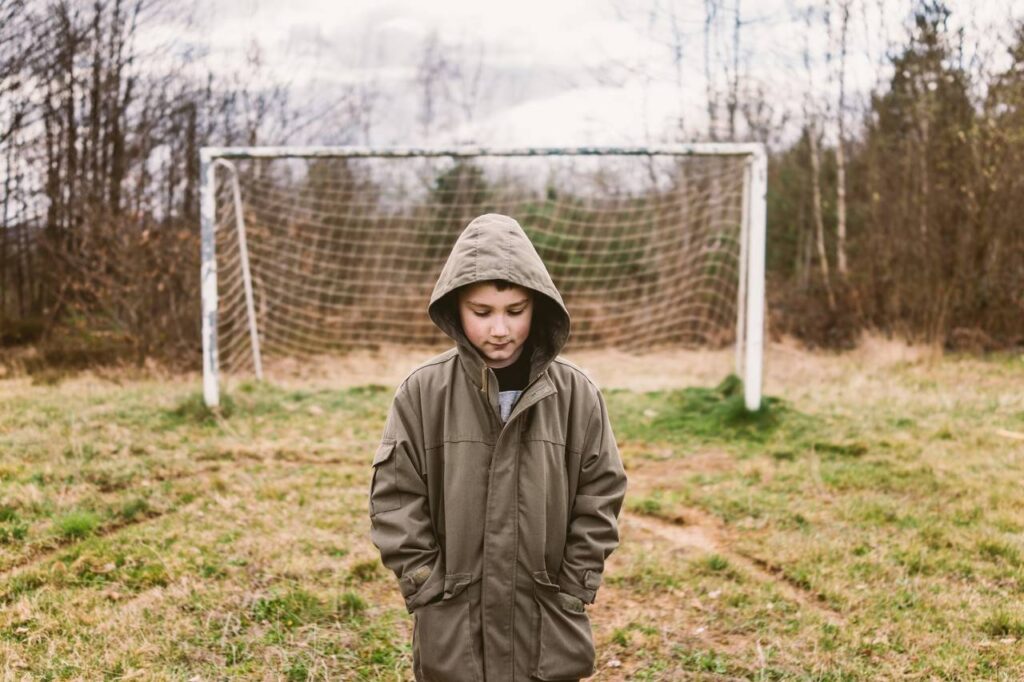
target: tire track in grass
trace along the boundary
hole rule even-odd
[[[162,511],[139,514],[133,518],[113,521],[98,527],[95,532],[83,538],[66,538],[59,536],[51,536],[25,554],[15,558],[0,569],[0,582],[5,582],[20,570],[42,563],[77,543],[90,539],[106,537],[126,528],[143,524],[163,517],[185,508],[188,504],[176,505]],[[225,462],[237,462],[244,461],[266,465],[299,466],[335,465],[348,462],[334,458],[284,457],[277,454],[269,457],[262,457],[244,451],[232,452],[233,457],[214,459],[209,466],[168,474],[153,475],[145,478],[157,484],[176,483],[193,479],[198,480],[207,475],[223,471]],[[0,603],[4,603],[4,595],[0,593]],[[126,485],[114,489],[121,490],[131,486]]]
[[[97,538],[107,537],[125,528],[141,525],[167,516],[188,506],[190,503],[175,505],[164,510],[140,514],[130,519],[123,519],[111,522],[98,527],[95,532],[81,538],[54,536],[47,538],[27,553],[14,559],[0,570],[0,582],[5,582],[18,572],[44,562],[78,543]],[[224,467],[218,463],[209,467],[166,475],[154,476],[148,479],[158,483],[172,483],[190,479],[197,479],[204,475],[221,471]],[[0,603],[6,603],[6,595],[0,594]]]
[[[22,615],[1,633],[23,626],[36,642],[23,648],[27,669],[44,670],[54,655],[78,658],[83,678],[100,679],[114,661],[136,655],[139,640],[152,644],[150,656],[132,666],[146,680],[175,674],[187,654],[189,669],[203,678],[220,679],[228,668],[223,657],[242,651],[270,675],[298,659],[315,664],[332,679],[347,679],[360,665],[384,670],[385,664],[369,657],[392,641],[409,641],[403,620],[393,624],[401,638],[392,637],[386,623],[364,625],[362,618],[386,618],[403,602],[382,568],[364,561],[372,557],[368,520],[363,513],[348,515],[368,490],[361,479],[350,485],[319,484],[328,476],[328,467],[238,465],[195,482],[182,482],[174,490],[194,488],[198,497],[161,522],[123,530],[96,548],[72,548],[25,574],[42,579],[42,586],[19,595],[9,609]],[[81,552],[88,582],[81,581],[75,563],[51,579],[51,571]],[[74,609],[74,617],[68,622],[52,613],[52,603]],[[59,642],[48,652],[33,632]],[[121,553],[128,559],[115,570],[108,564]],[[92,646],[75,642],[84,631]],[[364,645],[363,636],[376,638],[373,648]],[[317,523],[327,516],[336,517],[328,524]],[[306,501],[299,504],[294,493],[302,493]],[[352,660],[350,667],[337,659]]]
[[[96,531],[83,538],[52,536],[43,540],[30,551],[23,555],[15,558],[0,569],[0,582],[7,581],[18,571],[46,561],[61,552],[78,543],[91,539],[107,537],[126,528],[141,525],[164,517],[186,508],[191,502],[172,506],[164,510],[139,514],[132,518],[113,521],[98,527]],[[199,480],[204,476],[224,471],[224,460],[219,460],[211,465],[197,469],[148,477],[149,480],[159,484],[185,482],[192,480]],[[263,464],[287,466],[307,466],[313,463],[275,458],[258,459],[253,458],[249,461],[257,461]],[[0,603],[4,597],[0,594]]]
[[[728,547],[724,539],[724,532],[711,517],[697,510],[687,509],[671,520],[657,516],[623,512],[622,517],[626,522],[626,528],[635,527],[668,542],[677,549],[704,553],[718,553],[742,568],[759,582],[774,584],[786,598],[817,613],[832,625],[843,625],[845,618],[829,604],[820,594],[808,589],[785,573],[783,568],[760,558],[735,551]]]
[[[832,625],[841,625],[846,621],[824,596],[808,588],[800,581],[787,574],[784,567],[763,558],[733,549],[729,540],[729,533],[715,517],[700,509],[689,507],[682,510],[670,518],[658,513],[645,514],[623,511],[623,515],[638,526],[682,549],[719,554],[745,569],[760,582],[774,584],[791,600],[818,613]],[[643,461],[629,472],[635,495],[659,489],[667,481],[678,480],[685,475],[725,470],[732,466],[733,459],[724,452],[710,451],[696,454],[681,460],[663,459],[656,461]]]
[[[304,455],[285,449],[272,450],[272,455],[268,456],[257,451],[245,448],[227,450],[223,455],[201,457],[202,460],[223,462],[244,460],[258,462],[275,462],[286,464],[339,465],[356,465],[360,461],[354,458],[336,457],[319,457]]]

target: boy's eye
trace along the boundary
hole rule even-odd
[[[524,312],[525,308],[517,310],[510,310],[508,314],[515,316],[520,314]],[[478,317],[486,317],[490,314],[487,312],[473,311],[473,314]]]

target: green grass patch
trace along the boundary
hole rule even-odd
[[[672,565],[667,566],[656,558],[641,552],[637,558],[617,574],[607,578],[611,583],[631,588],[641,593],[646,594],[677,588],[683,585],[686,577],[685,568]],[[669,598],[666,593],[665,598]]]
[[[272,621],[289,628],[326,620],[333,613],[321,599],[302,588],[292,587],[284,590],[277,594],[259,599],[254,603],[252,610],[252,617],[258,621]]]
[[[978,543],[977,548],[978,553],[983,559],[994,562],[1002,562],[1014,567],[1020,566],[1021,562],[1021,557],[1020,550],[1015,546],[1008,542],[996,539],[987,539]]]
[[[628,501],[627,505],[630,510],[645,515],[658,515],[665,507],[661,491],[655,491],[649,495],[638,498],[632,498]]]
[[[730,565],[727,559],[718,554],[714,553],[702,558],[697,564],[709,573],[721,573],[727,570]]]
[[[59,535],[68,539],[82,539],[94,533],[100,525],[100,517],[95,513],[88,510],[75,510],[55,519],[55,527]]]
[[[997,637],[1001,638],[1005,637],[1024,638],[1024,621],[1019,617],[1013,615],[1003,609],[999,609],[994,613],[984,619],[981,624],[980,629],[986,634],[992,637]]]
[[[172,408],[162,411],[162,428],[171,429],[189,426],[214,426],[220,418],[229,419],[235,413],[237,408],[235,399],[231,394],[223,393],[220,397],[220,405],[213,409],[206,404],[202,391],[197,391],[190,394],[181,400]]]
[[[135,521],[145,517],[150,511],[150,505],[147,499],[140,497],[136,497],[125,502],[119,509],[118,514],[123,521],[130,522]]]
[[[357,582],[369,582],[381,575],[381,567],[379,559],[370,559],[357,562],[352,566],[349,572],[350,580]]]
[[[801,417],[783,400],[770,396],[763,397],[761,407],[755,411],[746,410],[742,381],[734,375],[730,375],[713,388],[693,387],[671,391],[654,391],[640,394],[619,390],[605,391],[609,400],[617,435],[630,440],[681,442],[716,442],[744,444],[763,444],[786,423],[799,421]]]

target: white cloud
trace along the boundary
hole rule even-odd
[[[411,85],[428,35],[436,34],[444,45],[461,46],[465,55],[483,55],[484,79],[473,126],[455,118],[454,137],[492,138],[517,144],[626,143],[662,138],[684,118],[690,131],[706,129],[706,89],[703,60],[704,0],[647,1],[519,0],[514,3],[482,3],[477,0],[347,0],[338,3],[321,0],[220,0],[203,6],[209,29],[200,38],[210,46],[209,64],[225,71],[245,69],[245,53],[255,41],[263,47],[266,77],[325,89],[375,83],[391,107],[376,139],[414,142],[417,99]],[[742,3],[741,66],[746,84],[759,86],[777,109],[798,114],[809,91],[815,95],[819,107],[836,100],[835,60],[838,36],[829,34],[822,19],[823,3],[806,0],[763,0]],[[878,80],[887,78],[885,49],[905,41],[909,13],[905,0],[855,0],[850,23],[847,77],[848,103],[862,102]],[[993,26],[1006,28],[1008,15],[1020,16],[1024,6],[1009,7],[1000,0],[954,2],[953,27],[965,26],[968,41],[998,42],[982,34]],[[716,59],[727,62],[732,44],[730,6],[721,7]],[[810,30],[801,16],[808,6],[815,10]],[[720,87],[726,86],[721,64],[712,73]],[[810,76],[802,60],[806,43],[811,53]],[[671,47],[677,39],[680,47],[677,65]],[[824,60],[831,44],[833,62]]]
[[[679,93],[671,86],[644,87],[634,84],[626,87],[600,87],[578,88],[549,97],[525,101],[511,106],[475,124],[463,126],[454,133],[450,142],[486,143],[503,146],[542,146],[637,145],[659,142],[664,131],[677,124],[680,112]],[[682,114],[690,124],[704,126],[703,113],[694,99],[693,106]]]

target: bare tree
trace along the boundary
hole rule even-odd
[[[708,125],[709,138],[713,141],[718,140],[718,95],[713,76],[712,58],[714,35],[719,7],[717,0],[705,0],[704,47],[704,70],[706,89],[706,103],[709,120]]]
[[[829,263],[825,240],[821,185],[821,167],[819,145],[819,133],[817,125],[818,114],[813,94],[815,90],[810,60],[810,49],[805,35],[804,64],[808,80],[808,88],[805,98],[804,113],[808,138],[811,164],[812,203],[815,231],[815,240],[823,283],[826,291],[830,310],[836,310],[836,300],[832,289]],[[805,14],[808,32],[811,32],[811,23],[812,9],[808,8]]]
[[[837,180],[837,241],[836,245],[837,269],[841,278],[848,279],[848,269],[846,249],[847,231],[846,163],[845,145],[846,141],[845,120],[845,93],[847,50],[847,37],[850,13],[850,0],[840,0],[840,9],[841,17],[838,86],[839,90],[836,115],[838,134],[836,148]]]
[[[31,16],[23,0],[0,0],[0,174],[3,178],[3,193],[0,205],[0,336],[3,336],[7,323],[9,292],[15,288],[23,311],[25,284],[25,271],[20,267],[22,256],[20,245],[23,216],[18,216],[15,195],[22,183],[20,147],[24,146],[20,136],[27,126],[33,100],[25,95],[24,79],[27,65],[32,58],[32,45],[26,38],[26,30]]]
[[[452,131],[458,124],[471,124],[476,115],[482,92],[484,73],[485,54],[483,44],[479,43],[474,46],[469,43],[445,43],[436,31],[432,31],[426,38],[415,80],[419,94],[419,120],[424,140],[439,130]]]
[[[740,0],[735,0],[732,42],[732,55],[731,73],[727,62],[725,65],[728,85],[727,105],[729,128],[729,140],[736,140],[736,117],[738,108],[740,104],[740,51],[741,19],[741,5]]]
[[[450,100],[450,94],[447,89],[450,76],[454,70],[454,66],[448,59],[436,29],[427,36],[416,75],[416,83],[419,93],[420,104],[418,117],[421,128],[421,134],[424,140],[428,139],[442,115],[443,103]]]

